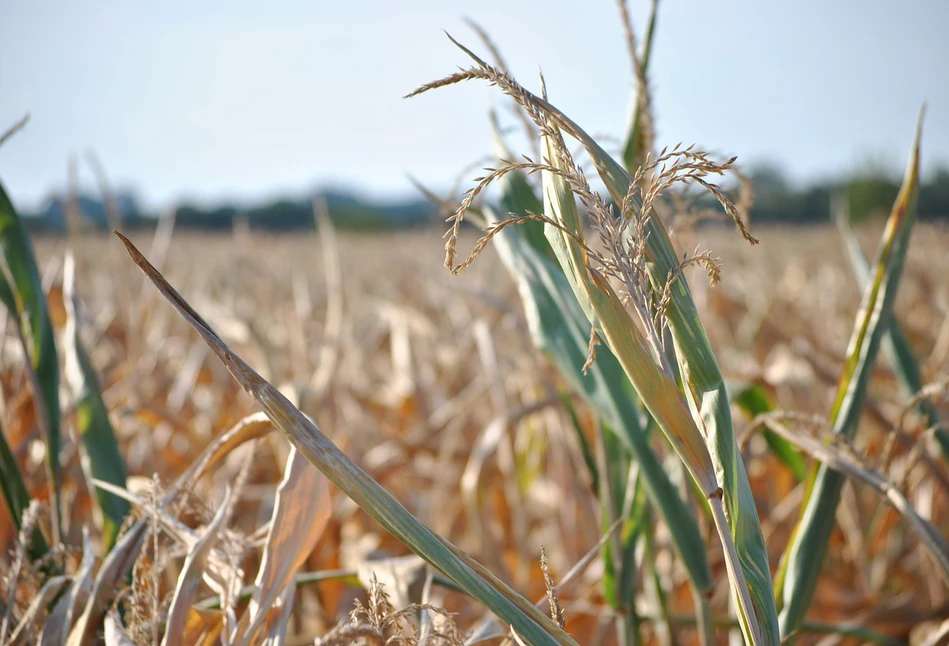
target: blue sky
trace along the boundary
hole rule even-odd
[[[455,71],[467,58],[444,37],[443,28],[477,51],[485,51],[462,19],[470,16],[488,29],[523,84],[536,89],[537,70],[543,68],[552,101],[592,133],[622,134],[632,81],[614,2],[402,0],[398,2],[247,1],[5,0],[0,17],[0,130],[31,112],[30,126],[0,149],[0,178],[16,202],[28,207],[65,183],[68,157],[95,150],[116,186],[133,187],[149,206],[164,206],[177,200],[258,202],[280,195],[299,195],[325,184],[352,186],[379,197],[411,194],[408,172],[432,186],[447,187],[461,169],[491,151],[486,111],[501,95],[481,84],[455,87],[407,101],[400,98],[420,84]],[[681,141],[739,157],[739,162],[777,161],[798,181],[865,165],[869,159],[899,169],[905,160],[918,106],[927,101],[923,163],[949,162],[949,3],[945,1],[803,0],[798,2],[665,0],[661,6],[653,72],[659,145]],[[633,14],[642,28],[646,0],[632,0]],[[92,187],[91,173],[80,164],[81,182]]]

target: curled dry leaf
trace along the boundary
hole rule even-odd
[[[192,601],[196,589],[207,566],[208,559],[216,542],[218,534],[221,529],[229,507],[231,495],[231,488],[226,486],[223,499],[211,521],[189,551],[178,578],[174,594],[169,609],[162,646],[179,643],[185,643],[184,639],[188,626]]]
[[[243,646],[253,643],[258,632],[278,598],[285,596],[289,587],[292,601],[293,577],[314,548],[330,517],[331,505],[328,483],[325,477],[307,461],[301,453],[292,447],[286,467],[284,478],[279,487],[265,545],[263,558],[255,582],[255,589],[247,612],[242,616],[233,642]]]
[[[63,643],[71,627],[85,605],[93,586],[92,569],[95,563],[95,556],[87,528],[83,528],[83,557],[79,568],[73,578],[72,584],[67,592],[57,602],[45,623],[40,642],[41,646],[58,646]]]
[[[123,534],[103,561],[98,571],[92,591],[81,616],[69,635],[67,646],[80,646],[93,637],[118,589],[137,558],[147,532],[148,520],[142,519],[133,524],[131,528]],[[258,438],[271,431],[273,427],[265,415],[259,413],[244,418],[205,449],[201,456],[175,483],[162,497],[159,506],[162,510],[173,501],[181,491],[193,488],[198,479],[210,468],[234,449],[245,442]]]

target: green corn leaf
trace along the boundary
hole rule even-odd
[[[60,541],[60,494],[62,475],[59,459],[61,443],[61,425],[59,395],[59,363],[46,301],[28,233],[22,223],[4,189],[0,183],[0,281],[0,300],[17,320],[19,331],[29,363],[36,401],[37,415],[46,445],[46,465],[49,484],[53,543]]]
[[[600,507],[601,532],[609,528],[616,519],[622,516],[627,477],[630,467],[630,453],[607,427],[601,424],[598,430],[600,465],[604,476],[596,493]],[[619,532],[603,545],[601,552],[604,565],[603,586],[605,599],[612,608],[620,611],[623,602],[621,588],[623,584],[623,569],[622,564],[623,546],[627,541],[635,542],[635,530],[626,532],[630,519],[624,519]],[[637,485],[639,480],[637,473]]]
[[[736,405],[752,420],[756,416],[775,411],[776,407],[770,396],[761,385],[748,383],[749,384],[730,384],[731,401]],[[807,474],[805,461],[797,450],[792,444],[769,429],[764,429],[762,434],[770,450],[781,462],[787,466],[799,481],[803,481]]]
[[[604,566],[602,581],[605,601],[617,612],[622,635],[618,643],[633,644],[642,643],[639,618],[635,604],[636,587],[639,579],[635,554],[645,531],[652,531],[641,472],[632,460],[632,455],[614,432],[602,423],[598,430],[598,453],[601,470],[605,475],[597,494],[600,506],[601,531],[608,531],[616,519],[623,518],[619,530],[601,547],[601,556]]]
[[[580,448],[582,457],[591,477],[591,490],[596,495],[600,489],[600,479],[601,477],[594,453],[589,441],[584,432],[582,426],[571,401],[571,395],[567,392],[562,392],[560,398],[564,409],[567,413],[569,418]]]
[[[99,379],[81,339],[77,314],[78,300],[75,290],[75,265],[71,253],[66,259],[64,275],[64,297],[67,315],[65,334],[65,377],[75,399],[76,430],[88,459],[88,475],[92,478],[110,483],[124,489],[126,485],[126,468],[102,397]],[[130,509],[129,501],[101,488],[91,487],[95,492],[103,517],[102,535],[104,548],[107,553],[114,544],[122,524]]]
[[[17,532],[21,530],[23,514],[29,506],[30,500],[26,485],[21,472],[4,434],[2,427],[0,427],[0,492],[3,496],[7,508]],[[34,529],[28,551],[30,558],[35,561],[41,558],[48,552],[49,548],[45,538],[38,527]]]
[[[631,508],[617,534],[603,544],[601,555],[604,566],[602,582],[605,599],[622,617],[625,634],[634,636],[632,640],[621,640],[621,643],[642,643],[634,600],[636,581],[635,551],[638,544],[646,504],[646,500],[638,469],[634,474],[635,497]],[[587,438],[572,406],[569,396],[563,395],[562,399],[571,421],[585,462],[591,474],[593,491],[600,503],[601,531],[607,534],[616,519],[624,513],[624,499],[618,493],[625,494],[625,486],[618,486],[627,482],[631,465],[629,451],[620,441],[616,434],[603,424],[599,424],[598,435],[602,466],[598,466]]]
[[[910,398],[917,394],[924,386],[922,374],[918,361],[909,342],[903,332],[895,314],[891,319],[888,330],[882,341],[882,348],[894,370],[896,376],[905,397]],[[835,219],[841,236],[845,244],[851,264],[861,288],[865,289],[871,278],[872,267],[870,262],[849,224],[845,212],[840,212]],[[923,400],[918,403],[917,408],[929,427],[934,428],[936,440],[945,458],[949,460],[949,430],[930,401]]]
[[[635,88],[631,103],[630,116],[625,143],[622,155],[625,166],[630,172],[634,172],[644,163],[646,156],[650,151],[651,144],[646,135],[647,123],[652,117],[647,107],[651,104],[647,79],[653,47],[658,9],[658,0],[653,0],[651,4],[646,34],[641,51],[638,56],[642,70],[635,80]]]
[[[21,472],[4,434],[0,427],[0,486],[6,506],[15,527],[19,532],[23,514],[29,506],[30,498]]]
[[[619,535],[621,552],[621,584],[618,590],[619,594],[619,608],[635,617],[636,611],[635,605],[636,563],[635,555],[639,537],[645,533],[653,531],[653,523],[643,478],[641,476],[642,470],[637,470],[633,475],[634,479],[633,483],[632,504],[627,517],[620,529]],[[708,594],[710,589],[696,594]],[[627,483],[630,477],[627,469]]]
[[[653,586],[658,613],[656,620],[656,628],[662,636],[660,641],[674,645],[679,643],[675,636],[674,629],[669,609],[668,596],[662,584],[662,578],[656,566],[657,559],[654,535],[653,537],[654,526],[651,521],[649,509],[646,509],[646,526],[643,533],[644,543],[644,563],[649,575],[649,583]]]
[[[395,537],[496,614],[498,618],[512,626],[522,640],[533,645],[576,646],[576,642],[535,606],[447,540],[431,531],[327,438],[313,422],[229,348],[201,317],[127,239],[117,233],[125,244],[132,258],[164,296],[202,337],[240,385],[254,398],[274,424],[297,449],[332,482]]]
[[[887,331],[916,215],[915,203],[919,180],[919,157],[922,113],[917,124],[915,140],[902,186],[884,231],[871,279],[867,284],[862,303],[856,319],[830,419],[834,433],[850,441],[855,435],[881,340]],[[845,476],[822,465],[813,472],[802,509],[802,515],[782,560],[782,571],[778,587],[781,599],[781,634],[786,637],[799,625],[811,601],[835,523],[835,514]]]

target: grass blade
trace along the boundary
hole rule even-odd
[[[64,269],[64,297],[67,319],[64,335],[66,342],[64,375],[75,400],[76,431],[81,440],[88,462],[88,477],[109,482],[123,489],[126,485],[126,471],[124,461],[102,397],[99,379],[81,340],[77,310],[79,304],[75,286],[75,263],[71,252],[66,259]],[[130,507],[127,501],[99,488],[91,487],[95,492],[103,516],[102,539],[105,553],[113,546]]]
[[[888,328],[915,217],[915,202],[919,179],[919,155],[922,119],[921,111],[904,181],[884,231],[871,280],[867,285],[856,320],[830,418],[833,433],[850,441],[855,435],[877,353],[882,339]],[[803,618],[814,592],[835,522],[835,514],[845,476],[824,465],[812,473],[799,523],[784,554],[778,588],[781,598],[780,633],[786,636],[795,630]]]
[[[567,634],[525,599],[509,588],[446,540],[436,535],[416,519],[393,497],[344,454],[304,415],[281,394],[228,348],[207,324],[124,236],[118,233],[133,259],[162,293],[200,334],[242,387],[258,402],[273,422],[296,448],[348,496],[398,539],[486,606],[532,644],[576,644]]]
[[[29,362],[38,419],[46,444],[46,466],[50,496],[50,510],[53,544],[60,543],[60,494],[62,475],[59,459],[61,443],[61,425],[59,395],[59,363],[45,296],[28,233],[0,183],[0,255],[2,262],[0,277],[0,300],[16,318],[22,343]]]

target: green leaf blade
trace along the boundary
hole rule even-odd
[[[732,401],[751,419],[767,413],[774,412],[776,408],[771,398],[761,385],[751,384],[738,385],[732,384]],[[803,481],[807,475],[807,468],[804,460],[792,444],[769,429],[764,429],[762,434],[772,454],[785,465],[789,468],[798,481]]]
[[[674,545],[697,589],[702,592],[711,588],[712,580],[706,556],[706,547],[693,514],[682,500],[646,438],[646,418],[620,364],[608,347],[599,346],[596,359],[584,377],[583,367],[587,359],[589,324],[561,269],[539,254],[516,228],[508,228],[495,238],[496,246],[503,261],[517,282],[535,345],[549,356],[572,389],[583,396],[639,463],[648,496],[670,528]]]
[[[903,184],[883,234],[871,281],[867,284],[860,310],[857,315],[845,363],[830,417],[833,433],[849,441],[855,436],[877,354],[883,338],[888,329],[915,218],[915,201],[919,183],[919,155],[922,117],[921,113],[911,154]],[[785,552],[780,587],[782,606],[780,618],[782,635],[786,636],[795,630],[802,620],[812,598],[835,523],[835,513],[846,476],[821,465],[814,475],[805,500],[800,521]]]
[[[0,183],[0,255],[4,264],[0,273],[0,299],[16,319],[34,384],[38,416],[46,445],[46,468],[49,481],[53,535],[54,543],[60,540],[60,496],[62,472],[59,462],[61,443],[61,419],[59,397],[59,362],[45,296],[29,236],[4,189]]]
[[[67,318],[65,333],[65,376],[74,397],[76,430],[88,458],[90,478],[107,482],[121,488],[126,488],[126,473],[125,464],[104,402],[99,378],[81,338],[77,313],[78,299],[75,290],[75,265],[72,255],[68,255],[65,266],[64,290]],[[101,488],[91,487],[94,491],[103,517],[102,537],[104,550],[108,552],[115,543],[120,529],[130,510],[130,505],[127,500]]]
[[[688,402],[695,418],[701,420],[717,476],[725,493],[724,500],[726,516],[757,615],[767,643],[776,645],[780,640],[768,555],[761,530],[754,499],[735,437],[724,379],[700,319],[689,287],[684,277],[680,275],[671,284],[671,300],[667,313]],[[556,108],[538,97],[533,97],[557,124],[583,145],[612,197],[617,203],[622,203],[630,189],[632,178],[608,153],[574,122]],[[653,286],[661,291],[678,263],[676,252],[658,214],[652,212],[645,222],[647,266]]]
[[[554,646],[576,646],[576,642],[532,604],[444,538],[434,533],[403,507],[400,503],[330,441],[313,422],[228,347],[204,320],[144,257],[129,240],[119,234],[132,258],[164,296],[202,337],[211,349],[225,365],[239,384],[254,398],[274,424],[308,461],[395,537],[514,628],[525,643]]]
[[[17,532],[21,531],[23,515],[29,506],[30,499],[26,485],[21,472],[4,434],[2,427],[0,427],[0,492],[3,496],[7,508]],[[49,547],[40,529],[35,527],[28,550],[31,559],[35,561],[40,559],[48,553]]]
[[[922,372],[917,358],[894,313],[882,342],[882,348],[894,370],[895,374],[905,397],[910,399],[924,388]],[[856,277],[863,290],[872,278],[872,266],[848,222],[844,213],[840,213],[835,219]],[[949,460],[949,430],[930,400],[924,399],[917,403],[917,408],[929,427],[935,429],[935,438],[945,459]]]

